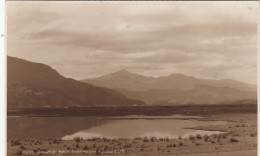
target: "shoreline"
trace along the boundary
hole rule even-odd
[[[79,117],[104,116],[104,117],[108,116],[110,117],[134,115],[155,116],[166,116],[176,114],[191,116],[202,116],[214,114],[221,114],[252,113],[257,113],[257,104],[240,104],[236,105],[225,104],[221,105],[187,105],[165,106],[142,106],[108,107],[92,107],[58,108],[7,108],[7,116],[16,116],[39,117]]]
[[[220,134],[215,134],[208,136],[191,136],[187,138],[172,139],[166,138],[145,138],[123,139],[109,139],[105,138],[95,139],[89,139],[83,140],[79,138],[74,140],[61,140],[60,138],[39,140],[34,139],[12,140],[7,142],[8,155],[29,155],[22,152],[27,151],[33,151],[33,155],[52,155],[47,151],[65,151],[65,153],[55,153],[58,155],[86,155],[86,153],[80,153],[80,152],[71,154],[71,151],[77,151],[91,150],[97,152],[93,155],[101,154],[100,152],[104,152],[113,150],[116,151],[124,151],[119,153],[104,153],[101,155],[175,155],[193,155],[197,153],[199,155],[203,153],[208,153],[205,155],[212,156],[220,152],[224,153],[227,152],[231,152],[230,156],[234,156],[231,154],[239,154],[238,151],[245,151],[249,150],[253,153],[257,153],[257,113],[238,114],[240,113],[231,114],[222,114],[202,115],[203,118],[195,120],[201,120],[228,121],[226,124],[195,127],[192,129],[209,131],[211,130],[225,132],[226,135]],[[48,153],[39,153],[42,151]]]

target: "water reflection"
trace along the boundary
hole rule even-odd
[[[162,116],[164,117],[152,116],[147,117],[145,116],[127,116],[123,117],[112,117],[108,118],[88,117],[8,117],[7,127],[8,129],[8,140],[12,138],[18,138],[22,139],[27,138],[43,139],[52,138],[62,138],[66,140],[72,139],[76,137],[81,137],[85,139],[95,137],[118,138],[148,137],[156,136],[157,137],[165,137],[174,138],[180,136],[185,137],[191,134],[206,134],[219,133],[215,132],[201,131],[189,129],[184,129],[187,127],[194,127],[198,126],[211,125],[222,124],[223,122],[216,121],[212,122],[205,121],[201,121],[195,120],[199,117],[190,118],[192,117],[178,116]]]
[[[7,120],[7,139],[16,138],[22,139],[27,138],[43,139],[52,138],[60,138],[68,134],[74,133],[83,129],[87,129],[92,127],[97,126],[104,124],[109,121],[105,120],[99,120],[95,118],[83,117],[8,117]]]
[[[66,140],[70,140],[74,138],[79,137],[86,139],[97,137],[104,137],[113,139],[118,138],[127,138],[142,137],[146,137],[151,138],[149,137],[167,138],[165,137],[171,138],[186,137],[190,135],[200,134],[204,135],[205,133],[209,135],[215,133],[220,133],[216,131],[202,131],[190,129],[185,129],[188,127],[193,127],[200,126],[221,124],[223,122],[211,122],[192,120],[167,119],[137,119],[125,120],[127,119],[122,120],[118,119],[119,120],[111,120],[101,125],[82,130],[71,135],[65,135],[62,139]]]

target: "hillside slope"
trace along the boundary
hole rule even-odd
[[[7,61],[7,99],[8,107],[77,107],[100,106],[108,106],[141,105],[144,103],[140,101],[128,99],[122,94],[110,89],[95,86],[84,83],[68,78],[63,77],[56,71],[50,67],[46,65],[39,63],[35,63],[20,59],[8,56]]]
[[[172,90],[174,89],[166,90],[157,90],[159,89],[144,91],[132,91],[124,89],[116,89],[116,91],[120,92],[125,95],[129,98],[141,100],[150,105],[156,105],[165,104],[169,105],[180,104],[187,104],[191,103],[196,104],[215,104],[225,102],[229,102],[246,99],[254,99],[258,98],[256,92],[239,90],[227,87],[223,87],[203,86],[198,86],[193,89],[184,91],[178,90]]]

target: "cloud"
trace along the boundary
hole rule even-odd
[[[7,3],[7,54],[29,60],[48,64],[65,76],[79,79],[98,76],[124,68],[149,76],[155,76],[168,75],[175,72],[183,73],[200,77],[211,77],[213,72],[218,72],[221,77],[256,83],[256,74],[257,62],[257,23],[259,10],[255,2],[181,2],[177,1],[161,2],[65,2],[11,2]]]

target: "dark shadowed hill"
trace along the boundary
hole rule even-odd
[[[142,105],[143,101],[127,99],[124,95],[113,90],[94,86],[61,76],[57,71],[46,65],[39,63],[35,63],[20,59],[12,57],[7,57],[7,99],[8,107],[72,107],[77,106],[77,107],[100,106],[107,106]]]

